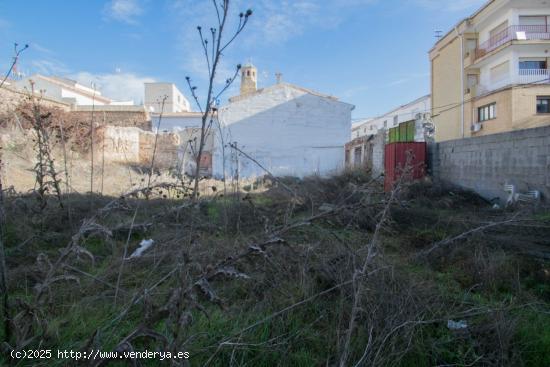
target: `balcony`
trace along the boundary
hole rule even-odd
[[[514,85],[515,84],[536,84],[540,83],[542,84],[550,82],[550,69],[520,69],[518,75],[514,77],[516,78]]]
[[[517,74],[492,82],[489,84],[481,84],[470,87],[465,90],[465,94],[468,94],[472,97],[480,96],[502,88],[514,85],[550,85],[550,69],[520,69]]]
[[[474,56],[475,60],[479,59],[508,42],[516,40],[550,40],[550,25],[514,25],[507,28],[491,37],[491,38],[477,47]]]

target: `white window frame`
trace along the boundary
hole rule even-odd
[[[497,106],[496,101],[492,103],[488,104],[478,107],[478,122],[483,122],[496,119],[497,117]]]

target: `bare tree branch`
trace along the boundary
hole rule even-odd
[[[26,50],[29,47],[27,43],[23,48],[18,50],[18,45],[16,42],[14,45],[14,51],[15,55],[13,59],[12,63],[8,71],[3,79],[0,83],[0,89],[4,84],[5,82],[12,72],[16,64],[21,53]]]

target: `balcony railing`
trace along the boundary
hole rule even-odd
[[[517,79],[515,84],[527,84],[546,83],[550,82],[550,69],[520,69],[518,74],[516,77]]]
[[[494,50],[512,40],[550,40],[550,25],[514,25],[507,28],[491,37],[491,38],[477,47],[475,51],[475,58],[476,60],[484,56],[488,53]]]
[[[472,94],[472,96],[479,96],[496,90],[502,88],[513,85],[525,85],[529,84],[536,85],[550,85],[550,69],[520,69],[516,75],[504,78],[497,81],[494,81],[489,84],[480,84],[467,88],[465,92],[467,94]]]

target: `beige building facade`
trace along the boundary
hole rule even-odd
[[[435,141],[444,141],[536,127],[550,125],[550,7],[546,0],[491,0],[470,17],[460,22],[435,44],[429,54],[431,64],[432,116],[435,126]]]

